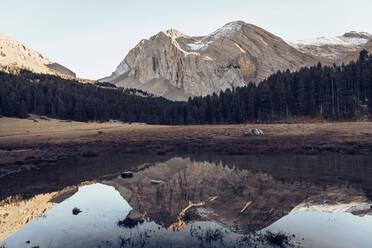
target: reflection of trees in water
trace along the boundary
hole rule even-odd
[[[25,200],[39,194],[54,192],[59,191],[69,186],[75,186],[85,181],[100,180],[105,177],[115,176],[125,170],[134,170],[139,169],[149,163],[154,163],[169,160],[172,156],[152,156],[140,154],[129,155],[123,154],[105,154],[105,155],[92,158],[72,157],[60,158],[57,162],[39,161],[35,159],[35,161],[31,160],[27,161],[24,165],[20,165],[15,168],[11,167],[16,171],[5,175],[0,169],[0,201],[12,196],[19,194]],[[7,167],[5,165],[2,169]]]
[[[331,185],[343,185],[348,184],[358,189],[363,190],[370,199],[372,199],[372,168],[369,164],[372,164],[372,156],[347,155],[337,154],[332,154],[315,156],[303,155],[286,155],[240,156],[226,156],[215,154],[194,154],[190,156],[191,160],[196,162],[205,161],[213,162],[217,164],[221,163],[228,166],[248,170],[254,172],[262,172],[271,175],[274,179],[290,183],[296,183],[301,182],[320,185],[324,187]]]

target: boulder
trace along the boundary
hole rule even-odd
[[[247,136],[257,136],[264,135],[264,133],[261,129],[253,128],[251,129],[247,129],[249,130],[245,131],[244,135]]]
[[[77,215],[82,212],[79,208],[75,207],[72,211],[73,215]]]

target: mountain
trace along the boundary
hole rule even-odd
[[[256,26],[240,21],[236,21],[227,24],[206,36],[188,36],[173,29],[160,32],[147,40],[143,40],[134,48],[128,54],[111,75],[98,81],[112,83],[118,86],[140,89],[173,100],[185,100],[190,96],[203,96],[213,94],[232,87],[244,86],[251,82],[257,83],[279,70],[296,70],[303,66],[315,65],[320,59],[310,54],[305,54],[289,45],[280,38]]]
[[[360,50],[366,50],[370,53],[372,53],[372,39],[369,40],[369,41],[362,46],[359,50],[352,52],[341,58],[341,62],[345,63],[345,64],[350,62],[351,61],[358,59],[360,54]]]
[[[290,45],[302,52],[315,56],[326,58],[332,60],[337,63],[338,62],[349,62],[359,56],[359,52],[364,49],[366,44],[370,42],[372,38],[372,33],[350,31],[341,36],[333,37],[325,37],[325,36],[313,39],[309,39],[296,41],[292,42],[288,42]]]
[[[0,65],[6,66],[11,65],[20,66],[18,67],[27,68],[37,73],[57,74],[59,73],[70,76],[76,77],[75,73],[63,66],[45,57],[39,53],[27,47],[20,42],[3,33],[0,32]]]

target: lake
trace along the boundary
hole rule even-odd
[[[0,215],[1,219],[0,239],[5,247],[200,247],[370,247],[372,242],[372,156],[335,155],[313,156],[221,156],[214,154],[173,155],[155,156],[109,154],[93,158],[67,158],[55,163],[45,163],[25,170],[3,169],[0,179],[1,197]],[[134,173],[121,175],[125,171]]]

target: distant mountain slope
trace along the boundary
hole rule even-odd
[[[345,63],[346,64],[350,62],[350,61],[354,61],[358,59],[360,54],[359,50],[366,50],[370,53],[372,53],[372,39],[366,43],[357,51],[351,53],[347,55],[342,58],[341,57],[341,62]]]
[[[193,37],[185,35],[174,29],[158,33],[147,40],[143,40],[134,48],[130,52],[111,75],[100,80],[102,82],[110,82],[119,86],[137,88],[142,89],[159,96],[163,96],[173,100],[184,100],[191,96],[205,96],[229,88],[247,85],[250,82],[258,83],[276,71],[289,69],[296,70],[303,66],[315,65],[319,60],[317,57],[303,53],[292,47],[278,37],[256,26],[240,21],[229,23],[207,36]]]
[[[47,67],[58,72],[63,74],[66,75],[74,77],[76,77],[76,74],[74,72],[67,68],[62,65],[59,64],[59,63],[53,62],[55,63],[47,64]]]
[[[287,42],[292,46],[302,52],[313,55],[333,60],[334,62],[338,62],[342,61],[346,62],[350,62],[351,59],[358,57],[360,52],[368,41],[372,39],[372,33],[350,31],[341,36],[333,37],[321,37],[313,39],[302,40],[291,42]]]
[[[69,76],[76,77],[76,74],[67,68],[45,57],[36,51],[29,48],[24,45],[18,41],[5,34],[0,32],[0,65],[6,66],[9,65],[13,65],[27,68],[37,73],[41,73],[56,74],[56,72]]]

